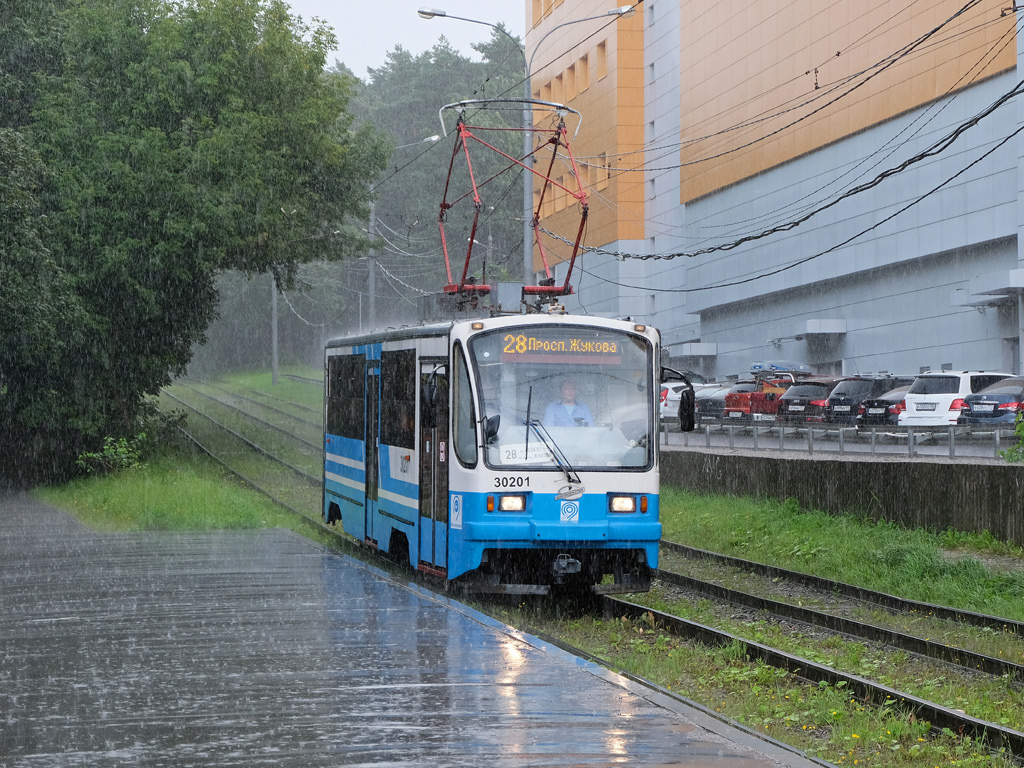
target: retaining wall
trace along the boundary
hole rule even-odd
[[[695,492],[752,496],[761,498],[796,499],[802,506],[836,514],[853,511],[900,523],[906,527],[933,530],[953,529],[970,532],[988,531],[997,538],[1024,545],[1024,465],[960,463],[919,460],[872,460],[784,457],[731,454],[686,450],[663,450],[661,454],[661,482]]]

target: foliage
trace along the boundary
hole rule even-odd
[[[361,117],[390,138],[394,147],[386,173],[376,183],[378,229],[383,240],[381,254],[398,274],[410,274],[416,268],[427,277],[416,284],[437,291],[445,277],[437,227],[439,209],[454,151],[458,150],[452,187],[460,195],[470,191],[464,156],[455,141],[453,112],[445,111],[447,136],[443,136],[438,112],[444,105],[468,99],[517,99],[522,97],[523,52],[506,32],[495,29],[487,42],[474,46],[484,60],[475,63],[455,52],[444,40],[416,57],[400,47],[389,53],[385,65],[369,71],[369,80],[356,97]],[[487,283],[521,276],[523,173],[506,159],[474,142],[470,144],[470,153],[481,196],[481,212],[470,273],[483,280],[483,255],[489,239],[493,255],[487,264]],[[447,212],[446,229],[454,271],[461,268],[470,231],[471,199]],[[504,128],[522,126],[522,105],[510,104],[500,108],[469,110],[467,124]],[[517,158],[522,154],[522,135],[517,132],[477,132],[477,136]],[[423,138],[442,134],[441,141],[424,145]]]
[[[283,510],[269,499],[253,490],[241,487],[204,459],[174,452],[169,452],[156,458],[138,471],[125,475],[92,475],[59,487],[40,487],[31,491],[34,497],[72,512],[86,525],[96,530],[109,531],[164,530],[187,531],[284,527],[311,536],[311,530],[299,517]]]
[[[315,260],[336,260],[363,252],[368,241],[354,221],[366,220],[370,179],[383,167],[383,147],[369,127],[357,129],[348,110],[354,79],[323,72],[324,57],[335,41],[328,27],[298,23],[281,0],[97,0],[59,5],[20,0],[9,8],[19,35],[0,34],[0,61],[19,64],[0,73],[0,89],[18,97],[18,107],[0,111],[0,162],[15,172],[0,196],[0,223],[5,224],[3,246],[3,331],[2,474],[25,481],[66,476],[79,452],[100,450],[102,436],[131,436],[142,401],[183,370],[217,310],[216,274],[234,268],[246,274],[272,272],[288,287],[300,264]],[[50,65],[44,72],[32,67],[42,56]]]
[[[141,462],[141,452],[140,443],[146,439],[146,435],[142,433],[131,440],[125,437],[115,438],[108,436],[104,438],[103,450],[96,452],[84,452],[76,459],[76,464],[87,473],[97,472],[110,473],[125,470],[139,470],[145,468],[145,464]]]
[[[1019,412],[1015,423],[1014,434],[1016,443],[1008,449],[1001,452],[1001,454],[1006,461],[1012,463],[1019,463],[1024,462],[1024,418],[1022,413]]]

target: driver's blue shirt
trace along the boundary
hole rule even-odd
[[[550,403],[547,407],[544,416],[543,423],[547,426],[557,427],[572,426],[593,426],[592,416],[587,405],[577,402],[570,407],[559,401]]]

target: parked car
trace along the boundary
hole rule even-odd
[[[814,377],[800,380],[792,385],[778,398],[777,421],[785,425],[802,424],[809,422],[823,422],[827,399],[840,378]]]
[[[957,423],[963,425],[978,425],[1014,424],[1024,410],[1024,377],[1017,376],[1003,379],[976,393],[970,394],[963,398],[964,403],[960,411]]]
[[[787,361],[755,361],[750,369],[755,385],[753,389],[739,386],[727,395],[724,415],[727,420],[741,422],[774,421],[777,410],[778,397],[796,381],[812,374],[810,367],[805,364]]]
[[[723,417],[726,394],[732,389],[732,385],[710,385],[697,391],[695,406],[697,424],[721,421]]]
[[[854,425],[858,422],[859,407],[864,400],[876,398],[897,387],[909,386],[915,381],[915,376],[852,376],[841,379],[829,395],[825,413],[825,423]]]
[[[977,371],[931,371],[919,375],[905,395],[905,410],[900,413],[898,425],[906,427],[956,425],[966,396],[980,391],[1012,375],[1008,373]]]
[[[759,382],[755,380],[742,380],[735,383],[725,396],[725,401],[722,417],[730,421],[749,421],[749,395],[759,390]]]
[[[858,409],[857,424],[858,428],[885,427],[892,427],[898,425],[899,415],[904,408],[904,396],[911,386],[905,385],[891,390],[876,398],[867,399],[861,402]]]
[[[671,381],[661,383],[660,396],[660,416],[662,420],[674,420],[678,418],[678,410],[682,391],[688,389],[687,383],[679,381]]]

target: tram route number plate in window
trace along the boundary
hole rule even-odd
[[[527,447],[526,443],[502,444],[500,448],[500,460],[502,464],[530,464],[553,463],[553,459],[549,450],[539,441],[529,443],[529,455],[527,455]]]

